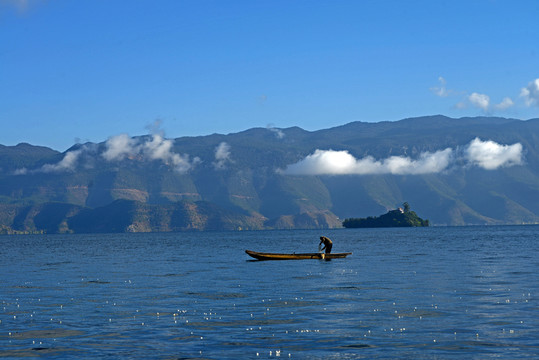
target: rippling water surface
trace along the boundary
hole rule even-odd
[[[501,227],[424,228],[418,229],[348,229],[325,231],[280,231],[211,233],[0,236],[0,357],[208,359],[269,358],[323,359],[390,358],[432,359],[539,358],[539,352],[539,226],[508,226]],[[334,242],[333,252],[353,251],[347,259],[254,262],[244,253],[245,249],[273,252],[316,252],[319,235],[329,236]]]

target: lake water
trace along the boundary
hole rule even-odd
[[[345,229],[322,231],[264,231],[258,232],[0,236],[0,357],[72,358],[232,359],[290,358],[299,359],[324,359],[391,358],[434,359],[539,358],[539,226],[507,226],[503,227],[439,227],[408,229]],[[334,241],[333,252],[354,252],[348,259],[252,262],[244,249],[272,252],[316,252],[320,235],[326,235]]]

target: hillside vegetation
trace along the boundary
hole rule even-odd
[[[342,219],[367,217],[394,209],[405,201],[411,202],[418,213],[427,214],[431,225],[508,224],[539,224],[539,119],[523,120],[488,117],[454,119],[441,116],[429,116],[392,122],[368,123],[356,122],[333,128],[310,132],[296,127],[284,129],[256,128],[233,134],[165,139],[155,135],[124,139],[125,147],[121,148],[111,142],[78,144],[63,153],[48,148],[24,144],[0,147],[0,231],[5,233],[22,232],[100,232],[323,228],[342,227]]]

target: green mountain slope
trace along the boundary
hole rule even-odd
[[[0,145],[0,226],[10,230],[59,232],[102,231],[170,231],[250,228],[323,228],[340,226],[340,219],[384,213],[407,200],[434,225],[499,224],[539,223],[539,119],[523,120],[488,117],[454,119],[442,116],[429,116],[392,122],[370,123],[356,122],[333,128],[310,132],[298,128],[278,129],[256,128],[233,134],[177,138],[165,149],[150,136],[133,138],[138,150],[111,160],[103,156],[109,144],[78,144],[62,154],[50,149],[25,144],[9,147]],[[379,162],[397,156],[415,160],[426,152],[432,153],[452,148],[454,159],[443,171],[413,175],[370,174],[366,175],[288,175],[282,171],[319,150],[346,151],[357,160],[369,158]],[[521,144],[525,160],[522,164],[488,170],[461,160],[467,146],[475,138],[503,145]],[[114,210],[119,216],[98,216]],[[200,216],[185,216],[199,213],[211,220],[202,221]],[[144,152],[155,147],[152,157]]]

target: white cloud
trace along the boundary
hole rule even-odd
[[[465,109],[470,105],[481,109],[487,113],[493,109],[503,111],[515,105],[512,99],[508,97],[503,98],[501,102],[495,105],[491,105],[491,101],[488,95],[475,92],[465,98],[467,99],[458,103],[454,106],[458,109]]]
[[[466,91],[458,91],[448,90],[446,87],[446,79],[440,76],[438,79],[440,83],[440,86],[430,88],[431,91],[438,96],[443,97],[458,95],[464,97],[453,106],[457,109],[466,109],[471,106],[479,108],[487,113],[492,110],[503,111],[515,105],[513,101],[510,97],[504,97],[500,103],[496,104],[491,104],[491,100],[488,95],[474,92],[469,95]],[[527,88],[522,89],[521,96],[527,97],[531,90]],[[536,86],[538,90],[536,90],[536,99],[539,105],[539,80],[538,78]]]
[[[268,124],[267,127],[268,130],[273,132],[278,139],[281,139],[285,137],[285,136],[284,132],[280,129],[276,128],[271,124]]]
[[[518,143],[511,145],[501,145],[493,141],[482,141],[478,138],[471,141],[465,150],[466,159],[472,164],[488,170],[493,170],[502,167],[506,167],[516,165],[521,165],[523,162],[522,144]]]
[[[164,139],[159,135],[153,135],[151,141],[146,141],[142,146],[142,152],[152,160],[161,160],[166,163],[171,159],[172,155],[171,151],[173,144],[172,140],[168,140]]]
[[[199,162],[199,158],[195,158],[191,163],[188,154],[183,154],[181,155],[172,151],[173,141],[169,139],[165,139],[160,135],[154,134],[151,141],[147,141],[141,145],[142,153],[144,158],[148,158],[151,160],[160,160],[168,165],[172,165],[175,170],[181,173],[184,173],[190,170],[194,164]]]
[[[130,137],[126,134],[123,134],[111,137],[110,137],[105,144],[106,148],[105,152],[102,153],[102,155],[106,160],[111,161],[121,160],[129,156],[134,155],[138,151],[136,141]]]
[[[446,97],[450,95],[451,91],[447,90],[446,85],[446,80],[441,75],[438,79],[440,86],[430,88],[431,91],[438,96],[442,97]]]
[[[182,174],[187,172],[191,169],[197,164],[200,163],[200,158],[196,157],[191,161],[188,155],[184,154],[180,155],[181,154],[173,153],[172,156],[170,160],[175,170]]]
[[[529,83],[527,87],[521,89],[521,91],[520,96],[523,97],[527,106],[535,105],[539,105],[539,78],[537,78]]]
[[[339,175],[352,173],[352,169],[356,166],[357,160],[347,151],[321,150],[317,149],[314,153],[307,156],[307,157],[292,165],[288,166],[284,173],[291,175],[313,175],[334,174]]]
[[[505,97],[500,103],[495,105],[495,108],[499,110],[505,110],[513,106],[514,104],[513,100],[511,98],[507,97]]]
[[[393,156],[378,161],[371,156],[357,159],[347,151],[318,150],[296,163],[288,166],[285,170],[278,171],[286,175],[358,175],[379,174],[412,175],[439,173],[457,164],[465,163],[483,168],[487,170],[493,170],[498,168],[523,164],[523,149],[520,143],[509,145],[501,145],[493,141],[482,141],[476,138],[465,147],[463,156],[458,156],[455,149],[448,148],[434,152],[423,152],[417,159],[401,156]]]
[[[437,173],[446,169],[452,160],[453,154],[453,150],[449,148],[432,153],[428,152],[421,153],[417,160],[413,160],[408,157],[396,156],[391,157],[383,162],[390,171],[391,174],[420,174]]]
[[[123,158],[139,157],[144,160],[159,160],[168,165],[174,166],[172,167],[181,173],[184,173],[191,169],[196,163],[200,162],[200,158],[194,158],[191,163],[189,156],[185,154],[181,155],[172,151],[173,145],[173,141],[169,139],[164,139],[160,134],[155,134],[151,136],[150,140],[137,141],[126,134],[122,134],[108,139],[106,143],[106,150],[100,155],[108,161],[117,161],[125,159]]]
[[[337,175],[354,174],[358,175],[375,174],[395,174],[399,175],[436,173],[442,171],[447,168],[453,155],[453,151],[450,148],[433,153],[427,152],[421,154],[419,158],[415,160],[408,157],[398,156],[393,156],[383,160],[375,160],[371,155],[358,160],[347,151],[321,150],[317,150],[312,154],[295,164],[288,166],[288,168],[282,172],[289,175]]]
[[[74,171],[77,163],[77,161],[83,150],[76,150],[74,151],[70,151],[66,153],[61,161],[56,164],[46,164],[41,167],[37,172],[43,172],[47,173],[51,172],[70,171]]]
[[[216,160],[226,160],[229,158],[230,154],[230,144],[229,146],[226,142],[222,142],[216,147],[215,152],[215,156]]]
[[[195,157],[191,160],[188,154],[180,154],[173,152],[173,140],[165,139],[160,135],[156,134],[139,140],[130,137],[126,134],[123,134],[111,137],[105,142],[105,150],[99,155],[108,162],[116,161],[120,161],[126,158],[134,159],[135,158],[141,161],[153,161],[158,160],[170,166],[175,170],[181,173],[185,173],[201,162],[200,158]],[[67,152],[62,160],[55,164],[45,164],[40,169],[29,170],[25,168],[17,169],[12,175],[21,175],[44,172],[74,171],[79,162],[87,168],[93,167],[97,154],[98,146],[85,145],[77,150]],[[227,161],[226,147],[222,147],[219,156],[222,161]]]
[[[488,111],[490,103],[490,97],[487,95],[474,92],[468,98],[471,104],[484,110],[485,112]]]
[[[76,150],[66,152],[61,160],[55,164],[46,164],[36,169],[19,168],[14,171],[12,175],[23,175],[40,173],[67,172],[76,170],[77,166],[82,165],[87,169],[93,167],[93,160],[92,156],[95,155],[96,146],[85,144],[80,147]]]
[[[229,145],[225,142],[221,142],[215,149],[215,162],[213,163],[215,168],[218,169],[224,169],[227,161],[231,161],[230,158],[230,145]]]
[[[27,168],[18,168],[20,169],[16,169],[13,173],[13,175],[25,175],[29,173],[27,172],[29,172]]]

